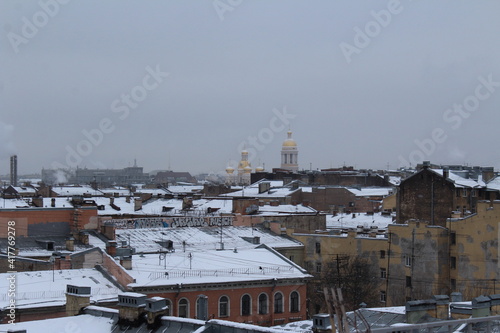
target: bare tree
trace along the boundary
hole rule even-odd
[[[365,303],[369,306],[374,306],[379,304],[379,291],[380,281],[378,270],[371,264],[369,260],[359,256],[339,256],[327,263],[321,279],[322,284],[328,287],[341,288],[344,298],[344,303],[347,311],[352,311],[358,309],[361,303]]]

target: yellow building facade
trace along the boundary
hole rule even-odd
[[[304,243],[305,247],[302,265],[312,274],[316,276],[316,282],[320,281],[325,267],[347,257],[359,256],[368,260],[375,274],[372,278],[378,280],[379,303],[368,306],[387,306],[404,305],[408,300],[428,299],[435,295],[449,295],[453,292],[461,292],[466,300],[483,295],[498,294],[499,282],[498,244],[500,216],[500,201],[480,201],[477,207],[477,213],[465,218],[450,218],[447,222],[447,227],[432,225],[425,221],[410,220],[403,224],[390,224],[385,231],[359,228],[346,233],[318,232],[313,234],[295,233],[291,230],[287,230],[290,236]],[[310,311],[316,312],[325,310],[322,304],[311,304]]]

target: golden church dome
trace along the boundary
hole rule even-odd
[[[292,132],[290,131],[287,132],[288,137],[283,143],[282,147],[297,147],[297,144],[293,138],[292,140]]]

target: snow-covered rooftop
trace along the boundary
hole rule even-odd
[[[184,285],[193,284],[263,280],[293,278],[309,278],[310,276],[301,268],[280,255],[276,252],[264,247],[249,249],[239,249],[195,251],[186,250],[185,252],[181,249],[166,254],[166,258],[162,260],[158,254],[134,255],[132,259],[132,270],[127,271],[137,282],[128,285],[131,287],[166,285]]]
[[[171,193],[195,193],[200,191],[203,190],[203,186],[201,185],[172,185],[167,188]]]
[[[265,205],[263,206],[259,206],[259,211],[258,215],[267,215],[265,216],[274,215],[279,215],[300,214],[316,214],[318,211],[311,207],[300,205],[279,205],[277,206]]]
[[[159,244],[170,239],[173,243],[173,246],[176,252],[183,251],[183,243],[186,243],[186,251],[200,251],[216,249],[221,239],[221,230],[222,232],[222,238],[225,248],[231,249],[238,248],[236,249],[252,248],[257,247],[250,240],[256,237],[260,237],[260,244],[266,244],[271,247],[275,248],[294,247],[303,247],[302,243],[292,239],[275,234],[267,230],[255,227],[241,226],[225,226],[221,228],[217,227],[186,227],[172,228],[150,229],[116,229],[116,241],[130,241],[131,246],[136,249],[136,253],[145,252],[155,252],[162,248]]]
[[[330,214],[326,216],[326,223],[327,229],[354,229],[361,225],[366,228],[370,228],[372,226],[376,226],[380,229],[386,229],[392,222],[393,217],[390,215],[383,215],[380,213],[373,213],[373,215],[364,213],[353,213],[351,214],[341,214],[334,216]]]
[[[477,181],[473,179],[469,178],[465,178],[455,173],[451,170],[450,170],[448,174],[448,179],[450,179],[455,185],[455,187],[462,187],[475,188],[484,187],[486,184],[482,181],[481,177],[480,179],[479,177]],[[443,175],[443,169],[429,169],[432,171],[440,175]]]
[[[244,187],[240,190],[220,195],[226,197],[244,197],[267,198],[282,198],[290,195],[301,189],[297,188],[293,189],[290,187],[284,187],[282,180],[277,180],[270,181],[266,180],[262,180],[248,186]],[[259,183],[270,183],[270,189],[262,193],[259,193]]]
[[[81,186],[56,186],[52,187],[52,191],[56,193],[57,193],[58,196],[65,196],[82,195],[86,194],[95,195],[100,195],[104,194],[101,191],[93,189],[92,187],[85,185]]]
[[[183,206],[183,199],[165,199],[161,198],[148,200],[142,203],[142,209],[135,211],[134,200],[132,199],[127,202],[127,198],[123,197],[115,198],[95,197],[94,200],[98,206],[104,206],[104,210],[98,210],[98,215],[102,216],[117,215],[148,215],[167,216],[174,215],[182,210]],[[192,201],[192,210],[206,211],[209,208],[219,208],[218,213],[226,213],[228,214],[232,212],[232,200],[206,199],[198,199]],[[110,205],[111,199],[112,199],[115,207],[117,207],[121,210],[117,210]],[[166,212],[164,207],[168,209]]]
[[[97,301],[107,299],[117,299],[117,294],[122,292],[116,287],[99,272],[95,269],[75,269],[71,270],[66,270],[22,272],[15,273],[16,289],[16,306],[20,307],[33,307],[35,303],[44,306],[60,302],[64,305],[66,300],[65,296],[67,284],[85,287],[91,287],[91,300]],[[0,276],[0,307],[3,308],[9,304],[8,292],[9,288],[9,281],[7,278],[11,276],[11,273],[2,273]]]
[[[378,187],[369,187],[357,189],[358,188],[352,188],[346,187],[347,190],[355,195],[355,196],[360,197],[378,196],[382,196],[384,197],[390,194],[393,190],[392,188]]]
[[[33,332],[42,333],[65,332],[78,332],[107,333],[111,332],[114,324],[114,320],[108,318],[92,316],[93,315],[80,315],[78,316],[66,317],[42,320],[28,321],[12,324],[4,324],[0,325],[0,331],[5,332],[9,332],[9,330],[25,330],[29,333]]]
[[[500,191],[500,176],[497,177],[493,179],[488,182],[486,187],[491,190]]]

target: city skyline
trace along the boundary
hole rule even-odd
[[[290,128],[299,148],[298,169],[322,169],[347,165],[369,169],[394,169],[428,160],[437,164],[462,164],[500,167],[499,149],[493,144],[500,115],[497,111],[500,100],[500,47],[493,43],[500,25],[496,17],[500,4],[494,1],[466,2],[397,1],[317,2],[314,6],[300,1],[278,2],[274,1],[258,2],[217,0],[201,3],[120,1],[79,3],[60,0],[1,2],[0,17],[4,23],[0,39],[0,53],[5,65],[0,71],[0,173],[8,173],[9,157],[15,154],[19,159],[19,175],[56,167],[121,168],[133,165],[135,158],[145,171],[167,170],[223,174],[226,167],[238,162],[242,148],[248,149],[253,168],[265,164],[267,170],[280,166],[281,146]]]

